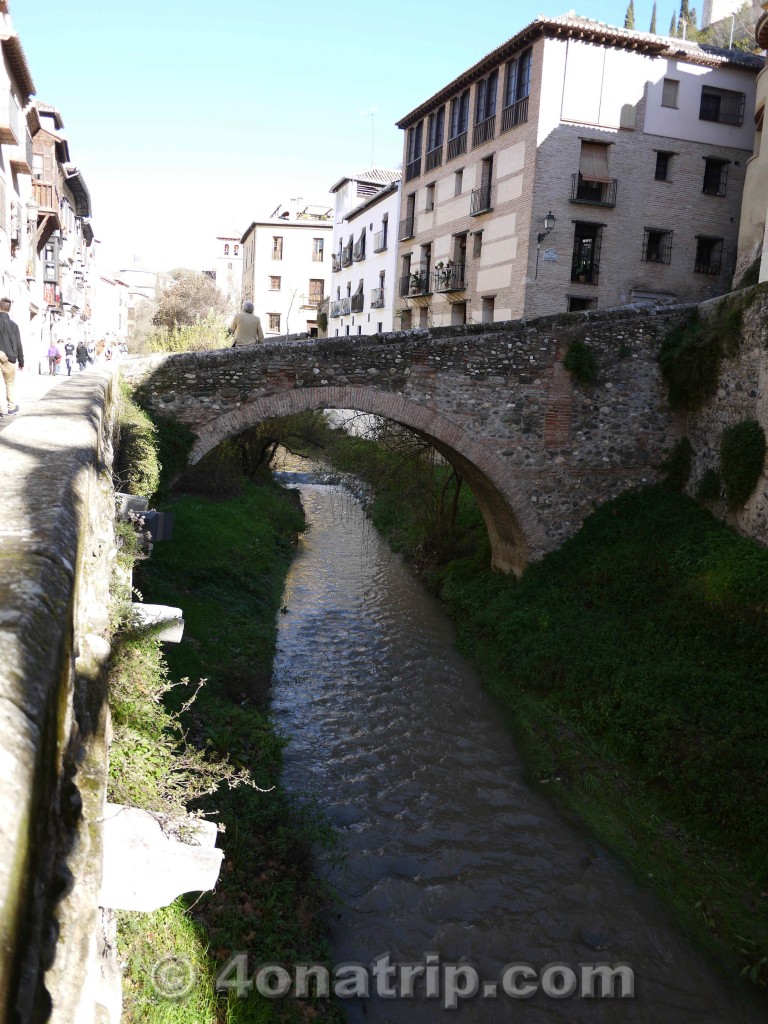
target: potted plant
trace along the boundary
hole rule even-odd
[[[581,283],[586,283],[590,275],[591,269],[591,264],[587,260],[583,260],[575,265],[573,275],[574,279]]]
[[[426,276],[422,269],[411,273],[410,288],[410,294],[421,294],[425,291]]]

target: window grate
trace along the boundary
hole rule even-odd
[[[671,263],[672,242],[673,232],[665,229],[645,227],[644,231],[643,248],[641,257],[642,261],[667,264]]]

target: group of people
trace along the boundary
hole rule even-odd
[[[98,342],[79,342],[76,346],[69,337],[63,347],[61,342],[51,341],[47,352],[49,375],[54,376],[62,373],[62,366],[66,367],[67,376],[71,376],[75,361],[77,362],[80,372],[84,371],[87,365],[102,362],[108,362],[124,351],[124,346],[114,344],[108,341],[102,340]]]

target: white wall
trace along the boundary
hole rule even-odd
[[[257,224],[255,228],[254,286],[253,297],[255,312],[261,319],[265,337],[304,332],[316,322],[317,308],[301,308],[308,301],[310,279],[324,280],[323,295],[329,294],[331,273],[331,249],[333,228],[331,222],[296,222],[276,220]],[[320,262],[312,260],[314,238],[324,238],[324,258]],[[282,260],[273,259],[273,240],[275,236],[283,238]],[[269,313],[280,315],[280,328],[276,329],[269,326]],[[280,291],[270,289],[270,277],[280,277]]]

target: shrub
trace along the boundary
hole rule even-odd
[[[131,494],[150,498],[159,488],[161,466],[157,454],[157,435],[156,428],[149,416],[133,401],[130,387],[123,384],[118,417],[115,468],[118,488]]]
[[[731,509],[743,504],[753,492],[762,473],[766,451],[766,441],[763,429],[756,420],[745,420],[723,430],[721,445],[721,473],[725,489],[726,501]]]
[[[688,323],[673,329],[663,341],[659,355],[660,366],[668,386],[668,397],[672,408],[695,409],[715,393],[722,357],[735,353],[739,343],[743,313],[742,300],[722,301],[713,316],[703,319],[695,309]]]
[[[563,360],[563,365],[571,374],[574,380],[581,385],[591,385],[596,381],[598,374],[598,362],[594,351],[578,338],[570,344]]]
[[[720,498],[722,491],[722,479],[719,472],[713,468],[709,468],[703,474],[698,484],[696,491],[696,496],[700,501],[705,502],[715,501]]]

